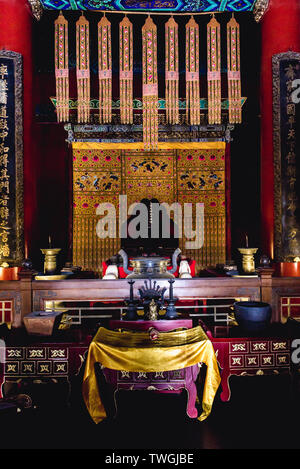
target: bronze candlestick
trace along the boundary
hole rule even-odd
[[[243,272],[247,274],[253,274],[255,271],[255,267],[254,254],[257,252],[258,248],[251,248],[245,247],[247,248],[238,248],[239,251],[242,255],[242,264]]]
[[[41,252],[45,255],[44,266],[44,274],[47,275],[53,275],[57,273],[57,259],[56,259],[58,254],[61,250],[61,248],[44,248],[46,249],[41,249]]]

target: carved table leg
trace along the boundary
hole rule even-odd
[[[221,372],[221,385],[222,391],[220,395],[221,400],[224,402],[225,402],[229,401],[231,396],[231,392],[229,384],[230,373],[224,370],[225,371]]]
[[[197,392],[196,384],[193,382],[188,383],[188,384],[186,388],[188,394],[187,411],[187,415],[191,418],[197,418],[198,416],[198,412],[195,406],[196,402]]]

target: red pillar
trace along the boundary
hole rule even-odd
[[[32,81],[33,76],[32,59],[32,24],[33,18],[30,6],[26,0],[0,0],[0,49],[4,49],[14,51],[22,54],[23,60],[23,128],[24,136],[23,140],[24,150],[24,226],[25,254],[30,255],[30,247],[33,240],[33,229],[36,210],[36,182],[35,167],[32,132],[33,120]]]
[[[300,52],[300,4],[299,0],[270,0],[269,7],[262,20],[261,27],[261,31],[262,35],[261,40],[262,45],[261,52],[261,202],[262,224],[262,249],[272,260],[274,257],[274,182],[273,159],[273,131],[272,84],[272,56],[275,54],[289,51]]]

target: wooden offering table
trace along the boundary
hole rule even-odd
[[[200,363],[186,368],[176,370],[149,372],[141,372],[119,371],[103,368],[102,370],[106,380],[112,386],[114,395],[118,390],[144,390],[167,393],[179,393],[186,389],[188,398],[186,413],[191,418],[195,418],[199,415],[195,406],[197,395],[197,390],[196,383],[201,365]],[[154,342],[160,332],[168,332],[181,329],[191,329],[193,326],[192,320],[170,320],[148,321],[120,321],[114,320],[110,322],[110,328],[113,330],[149,331],[150,336]],[[117,410],[115,407],[114,411],[116,414]]]
[[[116,415],[116,407],[110,416],[105,404],[108,394],[114,394],[119,390],[143,390],[159,392],[175,392],[186,390],[188,395],[187,410],[187,415],[192,418],[197,418],[201,421],[208,417],[211,411],[215,395],[220,383],[220,376],[214,350],[211,342],[200,326],[192,327],[192,320],[165,320],[145,321],[111,321],[110,326],[115,330],[100,328],[90,345],[87,358],[83,381],[83,397],[89,413],[94,422],[98,423],[107,417]],[[197,382],[199,370],[203,362],[206,366],[206,378],[203,386],[202,407],[202,412],[200,416],[195,406],[197,395]],[[101,368],[107,383],[97,381],[95,366],[98,362]]]

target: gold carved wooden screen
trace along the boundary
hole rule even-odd
[[[183,229],[183,236],[178,242],[183,253],[196,261],[198,269],[226,262],[226,239],[225,142],[160,143],[157,151],[144,152],[142,143],[121,143],[73,142],[73,264],[81,267],[86,270],[101,271],[102,263],[120,250],[119,227],[119,195],[126,194],[128,207],[135,202],[139,202],[144,198],[150,199],[155,198],[161,203],[179,202],[184,207],[183,203],[192,203],[195,210],[196,203],[204,203],[204,245],[201,249],[186,250],[185,246],[186,240]],[[116,237],[99,238],[96,233],[96,227],[101,216],[96,213],[97,208],[100,203],[113,204],[117,218],[116,229]]]

